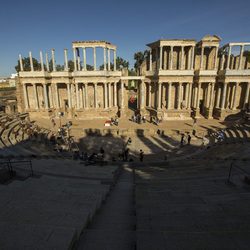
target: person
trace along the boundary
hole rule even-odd
[[[146,123],[146,117],[144,115],[142,118],[143,123]]]
[[[191,139],[191,135],[189,133],[187,138],[188,142],[188,145],[190,145]]]
[[[129,152],[129,148],[127,148],[124,152],[124,160],[127,161],[128,161]]]
[[[144,154],[145,153],[141,150],[143,149],[140,149],[140,161],[143,162]]]
[[[184,143],[184,134],[182,134],[181,139],[181,147]]]

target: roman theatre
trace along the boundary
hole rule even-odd
[[[42,52],[40,52],[41,69],[38,71],[34,69],[31,51],[29,55],[30,61],[30,71],[24,71],[23,60],[19,54],[20,69],[17,86],[18,110],[22,112],[28,112],[32,118],[56,116],[59,112],[63,112],[67,118],[87,119],[98,118],[109,118],[116,115],[123,117],[129,116],[129,82],[134,80],[137,84],[137,102],[136,108],[139,112],[147,117],[156,116],[164,120],[181,120],[190,119],[191,115],[197,117],[224,119],[228,116],[236,114],[246,109],[249,105],[250,68],[249,53],[250,43],[230,43],[220,46],[220,37],[207,35],[199,42],[192,39],[162,39],[148,44],[148,53],[138,72],[137,76],[129,76],[126,69],[117,68],[116,63],[117,46],[105,41],[77,41],[72,43],[73,53],[74,71],[69,70],[68,50],[64,49],[64,70],[57,72],[56,67],[55,50],[51,51],[52,68],[50,66],[47,52],[44,59]],[[87,66],[87,51],[93,50],[93,65],[90,70]],[[103,50],[103,58],[97,58],[96,49]],[[97,68],[97,60],[103,60],[103,69]],[[235,55],[234,50],[239,49],[239,54]]]

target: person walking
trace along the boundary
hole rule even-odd
[[[190,145],[191,140],[191,136],[192,135],[188,134],[187,141],[188,141],[188,145]]]
[[[181,146],[183,146],[184,142],[184,134],[182,134],[181,139]]]
[[[139,157],[141,162],[143,162],[144,154],[144,153],[141,148],[140,151]]]

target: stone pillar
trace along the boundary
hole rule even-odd
[[[159,60],[160,58],[159,66],[159,70],[162,70],[162,53],[163,49],[162,51],[162,46],[160,46],[160,51]]]
[[[85,83],[85,108],[89,108],[88,97],[88,83]]]
[[[98,104],[97,95],[98,97],[97,90],[97,83],[94,83],[94,107],[97,108],[98,108]]]
[[[238,69],[241,70],[242,68],[242,62],[244,49],[244,45],[242,45],[241,48],[240,52],[239,65]]]
[[[108,71],[110,71],[110,49],[108,47]]]
[[[56,71],[55,60],[55,50],[53,49],[51,50],[52,58],[52,67],[53,71]]]
[[[233,98],[232,101],[232,105],[231,106],[232,110],[235,110],[236,108],[236,99],[238,87],[239,83],[237,81],[234,86],[232,97]]]
[[[46,66],[48,73],[50,70],[49,65],[48,54],[47,52],[45,55],[46,62]]]
[[[145,82],[141,81],[140,86],[140,109],[144,109],[145,107],[145,98],[144,87],[144,83]]]
[[[149,66],[149,70],[152,71],[152,48],[150,48],[150,55]]]
[[[201,83],[198,83],[198,87],[197,96],[196,104],[196,108],[199,109],[200,95]]]
[[[83,96],[82,87],[80,83],[79,94],[79,107],[80,109],[83,108]]]
[[[106,48],[105,46],[103,52],[105,53],[103,54],[104,58],[104,71],[106,71],[106,63],[107,65],[106,58]]]
[[[68,60],[67,49],[64,49],[64,71],[68,71],[69,70],[68,65]]]
[[[73,48],[73,53],[74,67],[74,71],[77,71],[77,67],[76,56],[76,48]]]
[[[19,54],[19,61],[20,67],[20,71],[23,71],[23,63],[21,54]]]
[[[27,93],[27,89],[26,84],[23,84],[23,88],[24,98],[25,109],[28,109],[29,107],[29,105]]]
[[[223,86],[222,98],[221,105],[221,109],[224,109],[225,107],[225,103],[227,88],[227,83],[224,83]]]
[[[192,48],[191,46],[188,50],[188,61],[187,59],[188,63],[188,64],[186,68],[189,70],[191,69],[191,52]]]
[[[211,83],[210,88],[210,92],[209,105],[209,109],[212,109],[213,108],[214,94],[214,89],[215,83]]]
[[[117,82],[114,82],[114,106],[117,107]]]
[[[96,70],[96,47],[93,47],[93,53],[94,67],[95,72]]]
[[[172,82],[168,82],[168,100],[167,109],[170,110],[171,109],[171,105],[172,91]]]
[[[151,94],[151,82],[149,82],[148,84],[149,88],[149,92],[148,90],[149,94],[148,99],[149,97],[148,101],[149,99],[148,103],[148,106],[151,107],[151,97],[152,99]]]
[[[48,109],[49,108],[48,101],[47,89],[47,85],[45,84],[43,84],[44,96],[45,109]]]
[[[177,109],[181,109],[182,95],[182,82],[179,82],[178,89],[178,102]]]
[[[75,82],[76,94],[76,109],[79,109],[80,105],[79,104],[79,92],[78,88],[79,86],[78,85],[80,84],[76,83]]]
[[[125,83],[121,82],[121,109],[125,108],[124,107],[124,84]]]
[[[38,105],[37,91],[36,84],[33,84],[34,97],[35,103],[35,109],[38,109],[39,108]]]
[[[219,108],[220,106],[220,102],[221,90],[220,86],[218,86],[217,93],[216,104],[216,108]]]
[[[161,98],[162,94],[161,93],[162,83],[160,82],[158,82],[158,96],[157,101],[158,101],[157,105],[157,109],[161,109]]]
[[[169,69],[172,70],[173,66],[173,46],[170,46],[170,58]]]
[[[181,70],[185,69],[184,68],[184,46],[181,46]]]
[[[187,109],[188,101],[188,85],[189,87],[188,83],[186,83],[185,88],[185,103]],[[184,86],[183,87],[184,89]]]
[[[221,60],[221,65],[220,70],[223,70],[224,69],[225,55],[223,53]]]
[[[226,69],[229,70],[230,63],[231,53],[231,46],[229,46],[228,56],[227,60],[227,64]]]
[[[192,83],[189,83],[188,100],[187,107],[189,110],[191,108],[192,94]]]
[[[116,50],[114,48],[114,71],[116,71]]]
[[[204,69],[203,68],[203,56],[204,52],[204,48],[202,45],[201,49],[201,53],[200,64],[200,70]]]
[[[156,70],[160,69],[159,68],[159,57],[158,48],[155,49],[156,57]]]
[[[42,51],[40,51],[40,61],[41,67],[41,71],[44,71],[44,69],[43,56]]]
[[[71,95],[71,86],[68,82],[67,86],[67,90],[68,102],[68,107],[71,108],[72,108]]]
[[[217,59],[218,55],[218,47],[215,47],[215,52],[214,65],[214,70],[218,69],[217,68],[217,64],[218,58]]]
[[[243,110],[246,110],[248,106],[249,100],[249,94],[250,82],[248,82],[247,85],[245,96],[244,101]]]
[[[111,95],[111,82],[109,82],[108,85],[108,107],[112,107],[112,103],[111,100],[112,102]]]
[[[55,91],[56,103],[56,107],[59,108],[60,108],[59,98],[58,91],[58,87],[56,82],[55,84]]]
[[[189,69],[193,70],[194,68],[194,56],[195,48],[196,47],[192,46],[192,50],[191,59],[191,68]]]
[[[87,66],[85,65],[87,65],[86,62],[86,49],[87,48],[83,47],[83,70],[87,70]]]
[[[108,94],[107,87],[107,83],[104,83],[104,91],[105,99],[104,97],[105,101],[104,104],[104,108],[107,108],[108,106]]]
[[[30,63],[31,71],[34,71],[33,62],[32,54],[30,50],[29,55]]]

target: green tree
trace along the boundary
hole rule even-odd
[[[129,62],[124,59],[120,57],[117,57],[116,60],[116,65],[117,69],[126,68],[130,67],[129,66]],[[104,69],[104,64],[100,65],[99,69],[102,70]],[[112,69],[114,69],[114,65],[112,62],[110,65],[111,70]],[[108,64],[106,64],[106,69],[108,68]]]
[[[148,52],[147,51],[146,49],[144,52],[142,52],[140,51],[135,53],[134,56],[134,57],[135,62],[134,67],[137,72],[139,69],[146,57]]]
[[[29,57],[25,57],[22,59],[23,65],[23,70],[25,71],[29,71],[31,70],[30,61]],[[34,71],[35,70],[41,70],[41,65],[36,58],[32,58],[33,62]],[[15,67],[16,72],[19,72],[21,70],[20,65],[20,63],[18,59],[18,63]]]

